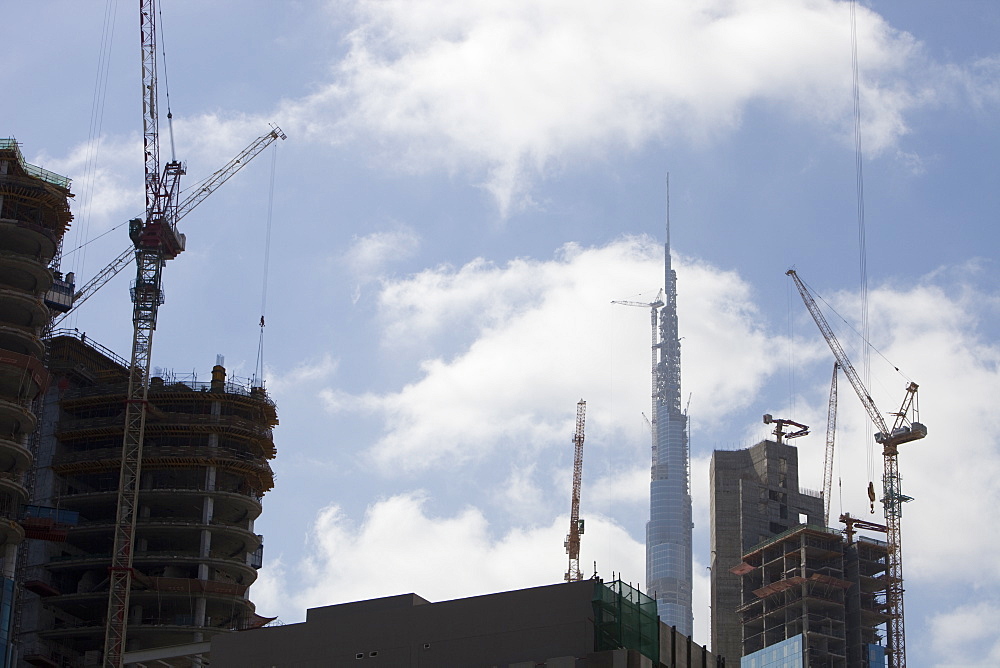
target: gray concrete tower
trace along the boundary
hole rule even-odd
[[[665,297],[659,320],[658,357],[655,375],[653,441],[650,494],[650,519],[647,525],[646,550],[646,579],[649,595],[656,599],[659,616],[663,622],[687,636],[691,636],[693,623],[692,608],[692,506],[689,482],[689,460],[687,416],[681,408],[680,365],[680,345],[676,304],[676,273],[671,267],[669,215],[669,185],[668,181],[667,216],[665,251]]]

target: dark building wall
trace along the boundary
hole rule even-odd
[[[740,577],[729,570],[741,563],[741,556],[759,543],[800,523],[800,515],[806,515],[806,524],[823,525],[823,499],[800,491],[799,484],[797,447],[765,440],[748,449],[732,451],[714,451],[710,467],[711,559],[711,635],[713,652],[726,658],[728,664],[737,665],[742,653],[742,627],[736,611],[741,601]]]
[[[673,629],[659,622],[660,662],[653,662],[631,647],[596,652],[593,598],[598,581],[586,580],[435,603],[412,594],[310,609],[305,623],[263,628],[212,639],[210,664],[215,668],[359,668],[380,666],[405,667],[463,668],[483,666],[502,668],[679,668],[716,668],[716,656]]]
[[[268,628],[212,640],[212,665],[233,668],[332,666],[450,666],[498,665],[564,656],[584,656],[595,648],[592,615],[593,581],[581,581],[430,604],[414,594],[311,609],[304,623]]]

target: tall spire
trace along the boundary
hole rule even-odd
[[[652,477],[650,491],[650,519],[647,525],[646,562],[648,594],[657,600],[658,613],[662,621],[690,637],[692,632],[692,511],[689,481],[689,465],[687,415],[681,410],[680,343],[678,332],[676,274],[671,265],[670,245],[669,180],[667,175],[666,239],[664,249],[665,295],[659,323],[659,359],[656,377],[656,428],[654,432]]]

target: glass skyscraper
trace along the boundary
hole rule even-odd
[[[680,340],[678,334],[676,302],[676,273],[671,267],[668,212],[665,248],[665,296],[658,323],[658,336],[654,331],[654,404],[653,443],[650,492],[650,518],[647,526],[646,549],[646,579],[649,595],[657,601],[658,613],[662,621],[690,638],[692,631],[692,507],[689,482],[689,459],[687,414],[681,407],[680,368]]]

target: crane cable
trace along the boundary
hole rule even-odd
[[[260,387],[264,387],[264,368],[263,364],[265,319],[266,309],[271,240],[272,220],[277,151],[277,143],[273,147],[271,167],[266,226],[262,279],[260,318],[259,325],[260,330],[256,365],[255,370],[255,378],[258,382]]]
[[[76,251],[90,243],[89,234],[94,185],[96,181],[98,159],[100,151],[101,135],[105,105],[117,7],[117,0],[108,0],[105,7],[97,68],[94,84],[90,118],[85,152],[82,185],[83,195],[80,202],[80,223],[75,229]],[[72,268],[75,273],[83,272],[86,254],[82,253],[73,259]],[[52,268],[57,271],[61,270],[62,254],[62,241],[60,241],[59,251]]]
[[[856,0],[851,0],[850,6],[852,63],[855,154],[859,259],[861,312],[861,337],[867,343],[870,339],[866,235],[864,196],[863,157],[861,126],[860,87],[857,40]],[[872,435],[873,425],[866,420],[867,439],[867,461],[870,481],[875,479],[875,456]],[[871,387],[870,376],[870,347],[865,345],[862,354],[862,376],[867,387]]]
[[[158,25],[157,30],[163,66],[162,65],[164,84],[164,89],[167,106],[168,131],[170,139],[171,153],[171,162],[176,162],[175,142],[172,121],[172,115],[170,99],[169,84],[165,45],[165,32],[163,28],[163,21],[162,10],[159,5],[157,8],[158,15]]]

